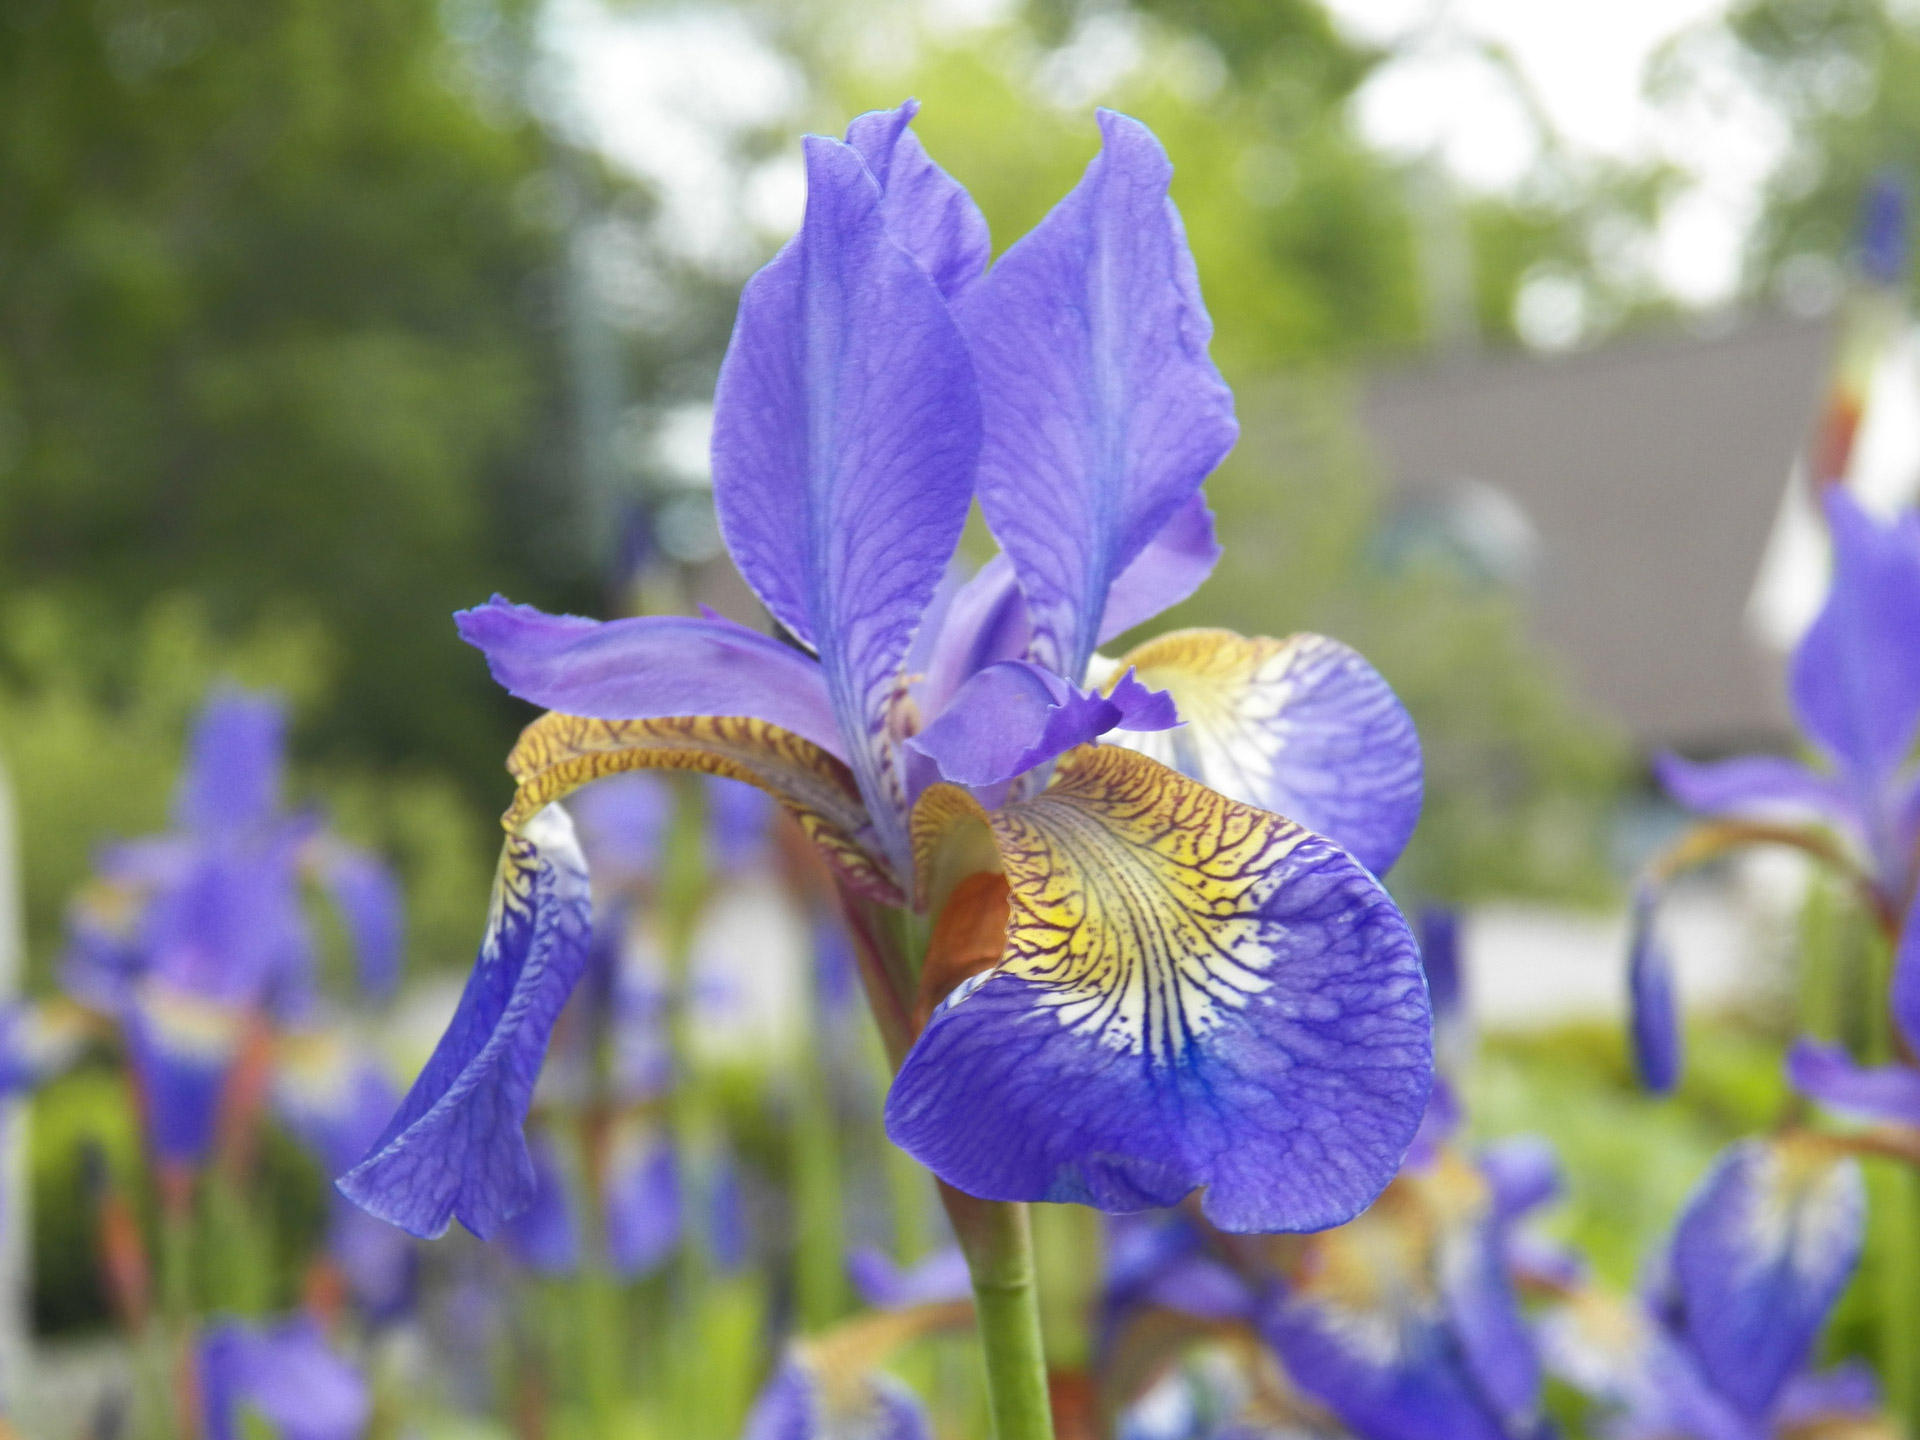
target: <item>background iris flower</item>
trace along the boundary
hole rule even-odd
[[[1764,1440],[1768,1437],[1891,1436],[1869,1376],[1850,1367],[1824,1372],[1809,1370],[1813,1344],[1861,1253],[1866,1198],[1856,1163],[1823,1137],[1797,1132],[1739,1142],[1725,1151],[1688,1203],[1638,1303],[1628,1305],[1590,1290],[1578,1291],[1547,1329],[1549,1359],[1556,1370],[1615,1412],[1620,1435],[1688,1437],[1692,1440]]]
[[[213,695],[195,726],[175,806],[175,831],[109,848],[100,861],[100,876],[73,907],[63,980],[70,995],[116,1020],[141,1089],[150,1145],[157,1159],[176,1172],[203,1164],[214,1143],[223,1099],[245,1054],[255,1053],[263,1070],[271,1064],[270,1031],[310,1029],[319,1020],[317,954],[303,889],[310,880],[326,888],[353,946],[361,992],[376,999],[389,995],[398,977],[403,937],[399,888],[384,863],[328,833],[316,814],[283,810],[284,707],[272,696],[225,689]]]
[[[1909,763],[1920,718],[1920,514],[1909,510],[1887,524],[1870,517],[1843,487],[1829,485],[1822,496],[1833,540],[1833,582],[1825,605],[1792,656],[1789,692],[1793,713],[1820,765],[1779,756],[1748,756],[1702,764],[1664,754],[1655,763],[1661,781],[1676,801],[1711,820],[1687,835],[1652,866],[1652,882],[1636,890],[1630,991],[1636,1058],[1649,1088],[1669,1090],[1680,1072],[1680,1034],[1667,959],[1653,930],[1660,881],[1742,843],[1777,843],[1801,847],[1856,881],[1890,939],[1911,906],[1920,854],[1920,769]]]

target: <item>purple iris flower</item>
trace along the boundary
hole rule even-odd
[[[229,1320],[212,1326],[199,1342],[198,1363],[201,1408],[207,1440],[239,1440],[253,1432],[244,1418],[251,1413],[267,1421],[282,1440],[355,1440],[364,1434],[371,1414],[371,1396],[365,1380],[357,1369],[331,1349],[312,1320],[297,1318],[263,1330]]]
[[[1833,1414],[1837,1404],[1854,1420],[1874,1415],[1878,1401],[1851,1371],[1813,1374],[1806,1368],[1820,1330],[1859,1258],[1864,1228],[1864,1190],[1857,1166],[1831,1142],[1807,1133],[1741,1141],[1722,1154],[1680,1216],[1660,1265],[1636,1306],[1591,1292],[1577,1293],[1549,1330],[1549,1356],[1556,1369],[1618,1414],[1620,1434],[1718,1440],[1761,1440],[1794,1434],[1810,1414]]]
[[[1319,636],[1252,640],[1221,631],[1179,631],[1108,661],[1095,648],[1194,591],[1219,554],[1199,487],[1235,440],[1231,397],[1206,353],[1211,330],[1157,140],[1133,119],[1101,112],[1102,149],[1072,193],[992,267],[980,213],[911,134],[912,104],[856,119],[845,140],[807,138],[808,205],[800,232],[746,287],[716,393],[714,499],[732,557],[792,645],[710,615],[591,621],[494,601],[457,617],[504,687],[553,711],[528,728],[508,762],[520,785],[495,915],[461,1013],[383,1143],[343,1184],[361,1204],[424,1235],[460,1219],[487,1234],[533,1195],[521,1124],[553,1018],[585,962],[585,888],[551,803],[584,783],[623,770],[682,767],[750,782],[783,803],[828,860],[873,966],[877,1018],[900,1067],[885,1109],[890,1136],[954,1187],[985,1199],[1075,1201],[1117,1212],[1173,1203],[1198,1187],[1213,1220],[1232,1230],[1314,1229],[1347,1220],[1389,1181],[1421,1117],[1431,1072],[1431,1025],[1416,946],[1376,876],[1394,862],[1418,818],[1422,759],[1412,725],[1388,686],[1355,652]],[[946,577],[976,497],[1003,551],[963,586]],[[936,935],[927,959],[897,952],[902,909]]]
[[[165,1163],[193,1166],[203,1161],[213,1141],[219,1099],[246,1035],[258,1023],[299,1024],[311,1014],[316,994],[313,941],[301,890],[309,877],[328,888],[354,944],[363,985],[373,995],[389,994],[397,978],[402,942],[399,890],[379,860],[326,834],[315,817],[281,809],[285,714],[279,700],[228,688],[211,697],[192,734],[171,833],[111,848],[102,858],[99,877],[74,906],[64,983],[77,998],[118,1017],[132,1066],[140,1081],[156,1156]]]
[[[1920,770],[1910,763],[1920,719],[1920,513],[1909,511],[1887,524],[1870,517],[1842,486],[1827,486],[1822,496],[1833,541],[1833,580],[1826,603],[1791,659],[1789,699],[1818,764],[1774,756],[1747,756],[1706,764],[1660,755],[1655,770],[1676,801],[1719,824],[1683,839],[1660,868],[1698,862],[1734,844],[1756,841],[1797,844],[1855,876],[1890,930],[1910,907],[1920,855]],[[1637,1054],[1652,1088],[1670,1088],[1679,1066],[1679,1027],[1670,977],[1652,936],[1653,890],[1636,897],[1635,953],[1630,986]]]
[[[1539,1196],[1503,1195],[1497,1170],[1490,1175],[1452,1148],[1442,1148],[1425,1165],[1410,1165],[1371,1209],[1347,1226],[1314,1237],[1284,1286],[1262,1309],[1260,1326],[1298,1384],[1359,1435],[1384,1440],[1517,1440],[1548,1433],[1542,1412],[1539,1350],[1518,1306],[1506,1246],[1511,1223]]]

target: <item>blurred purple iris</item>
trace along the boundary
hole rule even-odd
[[[1818,763],[1761,754],[1702,764],[1663,754],[1655,763],[1661,781],[1677,802],[1721,825],[1682,840],[1670,855],[1688,863],[1747,841],[1769,840],[1801,845],[1856,877],[1886,928],[1896,930],[1911,904],[1920,855],[1920,770],[1911,761],[1920,715],[1920,513],[1906,512],[1888,524],[1875,520],[1840,486],[1829,486],[1822,495],[1833,540],[1834,568],[1829,598],[1791,660],[1790,697],[1795,718]],[[1652,928],[1657,891],[1645,887],[1636,898],[1632,997],[1637,1057],[1650,1088],[1668,1090],[1678,1075],[1680,1034],[1671,980]]]
[[[267,1421],[282,1440],[356,1440],[365,1433],[371,1414],[371,1397],[365,1380],[357,1369],[331,1349],[312,1320],[295,1319],[265,1329],[230,1321],[213,1325],[199,1341],[198,1366],[200,1405],[207,1440],[239,1440],[255,1431],[244,1418],[252,1413]]]
[[[1799,1435],[1872,1433],[1879,1402],[1870,1376],[1850,1367],[1818,1373],[1809,1368],[1814,1343],[1861,1253],[1865,1197],[1857,1166],[1827,1141],[1804,1133],[1741,1141],[1722,1154],[1681,1215],[1658,1267],[1637,1303],[1627,1305],[1594,1291],[1577,1292],[1548,1328],[1548,1354],[1554,1368],[1613,1413],[1617,1434],[1693,1440],[1769,1440]]]
[[[214,1141],[221,1097],[243,1048],[266,1027],[300,1026],[314,1015],[317,993],[315,943],[302,898],[303,881],[313,878],[328,889],[353,944],[362,988],[382,997],[396,984],[402,944],[400,891],[378,859],[329,835],[315,816],[281,808],[285,708],[272,697],[227,688],[213,695],[196,724],[175,804],[175,829],[168,834],[114,846],[101,857],[98,878],[72,909],[63,983],[76,998],[117,1018],[143,1096],[152,1151],[165,1165],[193,1167],[204,1161]]]
[[[1219,556],[1200,486],[1236,438],[1231,396],[1206,353],[1211,331],[1158,141],[1133,119],[1101,112],[1102,149],[1075,190],[990,269],[985,220],[911,133],[912,104],[804,143],[809,199],[800,232],[746,287],[716,393],[713,456],[718,517],[735,562],[793,645],[711,615],[591,621],[494,601],[457,617],[506,689],[552,710],[525,731],[508,764],[519,783],[492,918],[462,1010],[392,1127],[343,1188],[372,1211],[425,1236],[458,1219],[484,1236],[534,1200],[535,1168],[520,1130],[555,1016],[588,964],[587,881],[569,821],[553,802],[585,783],[636,768],[683,768],[749,781],[783,803],[828,861],[868,957],[876,1017],[900,1067],[885,1112],[892,1138],[954,1187],[989,1199],[1073,1201],[1117,1211],[1174,1203],[1198,1186],[1215,1221],[1235,1230],[1311,1229],[1348,1219],[1390,1179],[1420,1119],[1432,1070],[1429,1007],[1412,936],[1378,881],[1410,837],[1422,794],[1418,737],[1390,688],[1355,652],[1318,635],[1255,640],[1221,631],[1178,631],[1109,661],[1095,649],[1193,592]],[[1003,552],[962,584],[955,549],[976,498]],[[903,953],[889,913],[911,908],[936,932],[927,959]]]

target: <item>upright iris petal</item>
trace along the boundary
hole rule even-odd
[[[1835,549],[1834,580],[1828,600],[1792,659],[1791,684],[1795,711],[1805,729],[1856,779],[1870,783],[1888,774],[1908,756],[1920,718],[1920,543],[1920,514],[1908,512],[1888,527],[1875,524],[1843,488],[1830,486],[1824,498]]]
[[[738,567],[777,619],[818,654],[855,774],[887,858],[905,870],[904,788],[886,744],[899,667],[966,519],[980,437],[979,403],[970,359],[937,285],[889,235],[880,191],[857,151],[830,139],[807,138],[808,204],[800,233],[747,285],[717,387],[713,452],[716,504],[723,533]]]
[[[986,519],[1018,572],[1033,628],[1032,658],[1070,681],[1081,681],[1099,634],[1113,583],[1192,497],[1237,437],[1231,396],[1206,352],[1212,332],[1180,221],[1166,193],[1172,167],[1152,134],[1138,122],[1105,110],[1099,116],[1104,147],[1073,192],[959,299],[956,308],[978,367],[986,430],[977,485]]]
[[[909,125],[918,113],[918,103],[910,99],[894,110],[870,112],[856,118],[847,129],[846,142],[859,153],[883,194],[882,208],[890,236],[928,273],[942,295],[952,300],[984,271],[992,250],[986,221],[967,191],[931,160]]]
[[[188,761],[175,807],[177,821],[183,828],[212,833],[233,833],[270,822],[278,807],[286,715],[282,703],[268,696],[228,689],[217,692],[200,718],[190,740]]]
[[[556,806],[532,818],[506,843],[480,954],[449,1029],[371,1154],[338,1182],[342,1192],[361,1206],[420,1237],[438,1236],[455,1217],[483,1239],[532,1201],[535,1172],[522,1128],[553,1024],[586,963],[591,936],[588,881],[569,819]]]
[[[951,787],[930,790],[915,814],[924,873],[939,873],[939,852],[985,824],[1004,868],[1010,907],[1002,962],[936,1013],[905,1062],[886,1103],[888,1135],[948,1182],[983,1198],[1081,1202],[1118,1211],[1173,1204],[1202,1185],[1207,1216],[1228,1231],[1312,1230],[1347,1221],[1392,1177],[1424,1111],[1431,1071],[1431,1029],[1417,952],[1403,920],[1373,879],[1341,851],[1289,822],[1228,800],[1140,756],[1103,746],[1073,753],[1047,791],[987,815]]]
[[[1642,1084],[1657,1095],[1671,1092],[1679,1079],[1684,1038],[1669,958],[1655,928],[1654,895],[1643,885],[1635,896],[1628,970],[1628,992],[1633,1055]]]

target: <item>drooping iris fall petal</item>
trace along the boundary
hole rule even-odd
[[[1138,121],[1105,110],[1098,115],[1104,146],[1074,190],[955,304],[978,371],[985,426],[977,489],[985,517],[1018,573],[1033,630],[1031,658],[1072,682],[1080,682],[1101,630],[1112,585],[1193,496],[1236,439],[1232,397],[1206,353],[1212,330],[1179,218],[1166,194],[1172,167],[1158,141]]]
[[[979,398],[968,353],[935,282],[889,235],[881,191],[855,148],[811,136],[805,142],[809,199],[800,232],[746,287],[716,391],[713,451],[715,498],[721,528],[737,566],[777,619],[818,654],[851,764],[887,857],[905,865],[904,787],[884,742],[902,660],[966,520],[980,438]]]
[[[453,1019],[429,1061],[370,1155],[338,1182],[341,1192],[364,1208],[420,1237],[438,1236],[454,1217],[483,1239],[531,1202],[536,1182],[522,1127],[553,1025],[586,964],[590,940],[590,902],[584,865],[566,813],[554,806],[530,816],[505,844],[481,951]]]
[[[1390,1179],[1422,1117],[1431,1076],[1430,1015],[1414,942],[1378,883],[1341,850],[1287,821],[1229,800],[1142,756],[1104,745],[1067,756],[1048,791],[988,814],[953,787],[930,789],[914,815],[923,873],[939,888],[943,853],[998,853],[1011,903],[1003,961],[937,1011],[905,1061],[886,1103],[889,1136],[952,1185],[988,1199],[1075,1201],[1116,1212],[1174,1203],[1199,1186],[1208,1218],[1231,1231],[1313,1230],[1346,1221]]]
[[[1787,1379],[1805,1363],[1818,1332],[1859,1259],[1864,1227],[1864,1190],[1857,1164],[1818,1136],[1793,1134],[1742,1141],[1725,1151],[1692,1197],[1674,1231],[1668,1267],[1684,1338],[1715,1388],[1748,1417],[1767,1416]]]
[[[1187,630],[1164,635],[1131,651],[1117,663],[1133,668],[1143,685],[1172,694],[1185,726],[1158,734],[1116,736],[1114,741],[1160,760],[1230,797],[1285,816],[1332,840],[1378,875],[1390,868],[1413,833],[1422,802],[1423,766],[1417,731],[1391,688],[1355,650],[1325,637],[1303,633],[1283,640],[1243,637],[1225,630]]]

